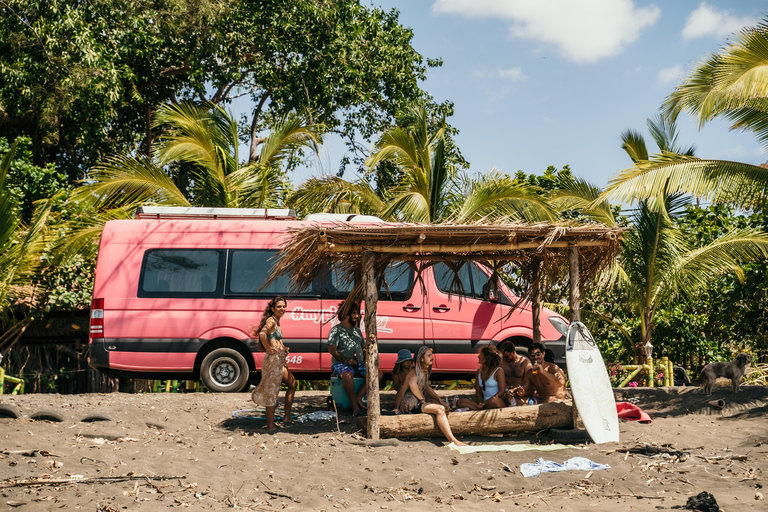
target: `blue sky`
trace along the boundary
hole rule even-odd
[[[370,4],[400,11],[400,23],[414,29],[413,47],[425,57],[444,59],[442,67],[430,70],[422,87],[440,101],[454,101],[456,114],[448,121],[461,131],[456,140],[473,173],[485,173],[494,168],[512,175],[517,171],[540,174],[550,165],[569,165],[575,174],[604,187],[612,175],[629,165],[629,159],[620,147],[620,133],[629,128],[643,132],[653,153],[655,149],[646,129],[646,119],[656,114],[664,99],[698,60],[722,46],[730,34],[759,20],[768,10],[768,3],[732,0],[646,2],[639,0],[373,0]],[[700,130],[686,114],[678,122],[681,145],[696,144],[698,157],[734,160],[760,165],[768,158],[750,134],[729,131],[727,123],[715,120]],[[330,139],[323,149],[316,166],[296,172],[292,180],[298,184],[313,175],[335,172],[344,150],[340,142]],[[344,178],[354,178],[351,171]]]

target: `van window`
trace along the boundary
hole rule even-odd
[[[471,264],[470,269],[472,277],[473,285],[473,296],[481,300],[485,298],[485,294],[489,280],[489,276],[484,272],[475,264]]]
[[[399,301],[406,300],[410,297],[415,277],[415,272],[412,266],[405,262],[394,262],[389,264],[384,273],[378,280],[379,300],[386,300]],[[351,291],[354,284],[351,280],[346,279],[344,273],[340,272],[336,266],[332,266],[326,277],[327,281],[323,289],[323,297],[333,299],[345,299]]]
[[[212,249],[153,249],[145,251],[140,277],[138,297],[215,297],[222,295],[223,257],[224,251]]]
[[[470,274],[470,267],[475,266],[469,262],[463,264],[459,269],[458,273],[458,278],[461,284],[461,288],[456,284],[453,270],[446,263],[438,262],[433,266],[436,284],[439,290],[447,294],[453,294],[465,296],[473,296],[473,289]]]
[[[298,294],[291,292],[291,283],[288,275],[282,275],[265,287],[263,285],[269,277],[276,259],[277,250],[230,250],[228,269],[227,288],[226,295],[268,296],[273,297],[277,295],[288,296],[295,296]],[[297,293],[303,295],[310,293],[311,287]]]

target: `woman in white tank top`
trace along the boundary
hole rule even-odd
[[[503,408],[507,406],[502,397],[506,391],[505,375],[500,366],[501,361],[500,354],[494,346],[485,346],[478,352],[478,361],[480,365],[475,382],[475,391],[476,395],[475,400],[467,398],[462,398],[455,401],[456,407],[473,410]]]

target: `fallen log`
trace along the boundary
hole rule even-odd
[[[500,433],[512,433],[536,431],[554,428],[572,428],[574,419],[573,408],[571,404],[560,402],[544,404],[465,412],[452,412],[447,415],[452,432],[457,436],[468,435],[484,435]],[[380,416],[380,437],[439,437],[443,435],[437,426],[434,415],[427,414],[403,414],[391,416]],[[365,429],[365,421],[357,421]]]

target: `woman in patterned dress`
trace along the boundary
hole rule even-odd
[[[422,346],[419,350],[415,359],[415,364],[406,377],[403,385],[397,393],[395,405],[400,414],[412,414],[425,413],[435,415],[437,425],[446,438],[457,446],[465,446],[465,444],[457,440],[451,430],[447,417],[450,407],[440,398],[429,384],[429,376],[434,360],[434,356],[431,348]],[[426,402],[427,397],[431,398],[438,403]]]
[[[282,341],[282,334],[280,328],[280,320],[286,312],[287,303],[283,297],[278,296],[270,301],[264,311],[259,327],[255,331],[258,335],[261,347],[266,353],[262,363],[262,375],[261,382],[252,393],[252,399],[255,404],[266,408],[267,429],[276,430],[274,420],[277,398],[282,383],[286,384],[288,388],[285,395],[284,423],[289,423],[293,399],[296,387],[296,380],[287,368],[286,359],[288,351]]]

